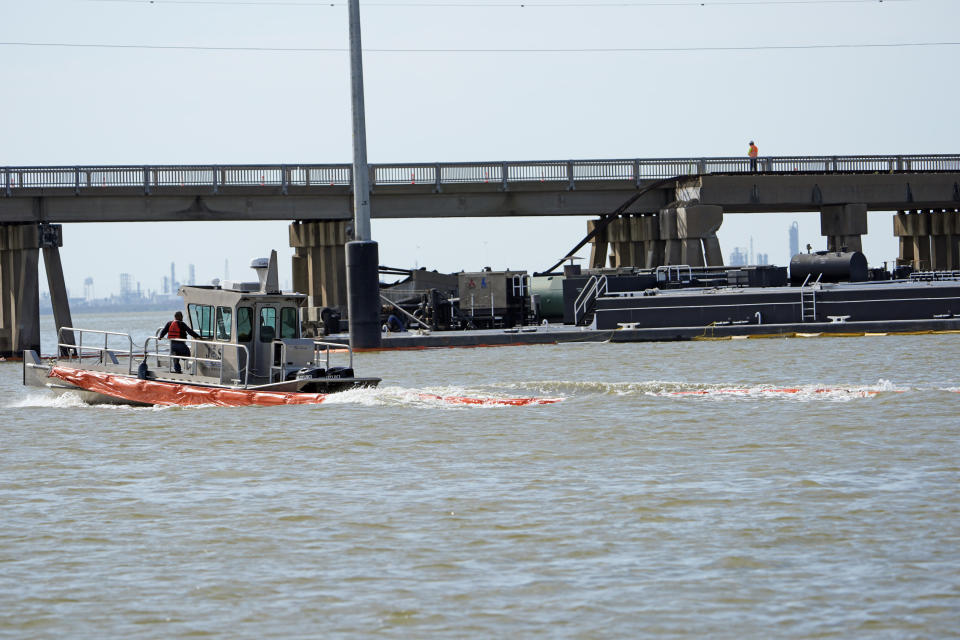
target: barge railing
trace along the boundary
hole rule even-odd
[[[693,279],[692,272],[692,267],[689,265],[664,265],[656,268],[655,273],[656,279],[658,283],[663,283],[668,284],[674,282],[681,284],[687,284],[691,283]],[[683,270],[686,270],[686,279],[684,279]]]
[[[953,281],[960,280],[960,270],[955,270],[951,271],[916,271],[911,273],[909,277],[911,281]]]

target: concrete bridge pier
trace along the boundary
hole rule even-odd
[[[960,215],[957,211],[937,210],[930,213],[931,223],[931,265],[934,270],[949,271],[960,269]]]
[[[631,215],[625,215],[611,222],[607,228],[607,238],[612,246],[612,254],[610,258],[610,268],[643,266],[644,257],[644,244],[641,234],[641,227],[640,220]]]
[[[606,268],[609,243],[607,238],[608,228],[602,230],[594,236],[590,242],[591,252],[589,262],[589,268],[594,269]],[[594,232],[600,220],[589,220],[587,224],[588,235]]]
[[[645,246],[646,250],[643,259],[642,267],[650,269],[664,264],[665,241],[661,239],[660,230],[660,219],[658,214],[654,214],[648,213],[643,216],[641,224],[643,237],[645,238]]]
[[[610,222],[607,227],[592,239],[589,267],[595,269],[607,268],[609,247],[612,247],[612,253],[609,257],[610,268],[626,267],[649,268],[658,266],[663,263],[663,243],[660,239],[660,229],[659,216],[655,213],[627,214]],[[588,221],[587,225],[588,233],[592,233],[600,221]]]
[[[723,210],[721,206],[693,204],[660,210],[659,216],[660,224],[660,237],[665,241],[663,261],[664,265],[688,265],[693,267],[712,266],[723,266],[722,254],[716,233],[723,221]]]
[[[344,315],[346,311],[347,301],[345,258],[345,248],[348,238],[348,220],[326,220],[322,221],[294,221],[289,228],[290,246],[296,250],[292,260],[293,284],[295,291],[308,295],[308,308],[328,307],[339,310]],[[307,311],[307,317],[312,312]]]
[[[899,238],[900,249],[897,265],[910,265],[916,270],[960,270],[960,214],[955,210],[929,210],[927,211],[901,211],[894,215],[894,235]]]
[[[930,217],[928,213],[923,211],[901,211],[894,215],[894,235],[899,238],[900,250],[897,265],[908,265],[917,270],[930,270]]]
[[[0,224],[0,357],[21,356],[24,350],[30,349],[40,351],[38,268],[39,264],[40,234],[37,224]]]
[[[821,235],[827,237],[827,250],[833,252],[842,251],[844,246],[849,251],[862,251],[862,235],[868,234],[867,221],[867,204],[846,204],[844,205],[829,205],[821,207]]]
[[[662,253],[662,249],[658,246],[660,242],[659,233],[659,220],[656,214],[631,214],[622,217],[612,223],[608,228],[608,237],[613,247],[613,253],[610,263],[610,267],[633,267],[642,268],[650,266],[649,261],[657,262]]]
[[[56,328],[69,327],[72,323],[59,249],[62,244],[62,225],[38,224],[0,224],[0,357],[21,357],[24,350],[30,349],[40,352],[39,303],[39,254],[42,249]],[[65,343],[73,343],[73,332],[65,332],[62,337]]]

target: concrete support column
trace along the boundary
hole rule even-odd
[[[608,228],[607,237],[613,248],[610,267],[631,267],[642,268],[646,266],[651,245],[659,241],[659,224],[656,216],[649,214],[628,214],[612,222]]]
[[[949,231],[947,239],[947,244],[949,260],[949,270],[960,270],[960,210],[955,209],[946,214],[947,220],[944,227]]]
[[[334,220],[330,221],[295,221],[289,227],[290,246],[296,250],[292,260],[293,282],[295,291],[308,295],[308,307],[331,307],[345,314],[347,303],[346,270],[345,261],[345,247],[347,240],[347,226],[351,223],[346,220]]]
[[[604,268],[606,266],[609,242],[608,237],[609,227],[604,229],[591,239],[591,252],[589,264],[589,268],[594,269]],[[590,220],[587,223],[588,234],[593,233],[599,221]]]
[[[653,266],[672,265],[683,264],[682,259],[682,248],[677,230],[677,209],[662,209],[659,213],[659,233],[661,240],[664,244],[663,249],[662,264]]]
[[[629,217],[620,217],[611,221],[606,228],[607,238],[612,248],[612,254],[609,260],[609,267],[614,268],[625,266],[631,266],[633,258],[630,237]]]
[[[645,240],[645,252],[643,266],[646,268],[655,268],[664,262],[665,241],[660,237],[660,221],[659,214],[648,214],[643,215],[641,223]]]
[[[653,268],[663,264],[664,244],[660,232],[660,216],[654,212],[641,214],[627,214],[610,222],[605,229],[592,238],[589,268],[597,269],[606,268],[609,247],[612,247],[612,254],[609,259],[609,266],[613,268],[622,267]],[[592,233],[600,221],[588,221],[587,225],[588,233]]]
[[[931,270],[931,217],[929,212],[919,211],[906,212],[900,211],[894,217],[894,235],[898,237],[900,242],[900,254],[897,261],[898,265],[910,265],[915,271]]]
[[[867,221],[867,206],[863,204],[848,204],[844,205],[830,205],[821,207],[821,235],[828,237],[827,250],[833,252],[840,251],[845,247],[850,251],[862,251],[862,235],[868,234]]]
[[[723,213],[722,207],[710,205],[690,205],[660,210],[660,237],[665,240],[663,264],[670,265],[682,264],[692,266],[723,266],[723,259],[716,233],[722,223]]]
[[[63,245],[62,234],[62,225],[42,224],[40,228],[40,240],[42,247],[44,263],[57,335],[61,337],[64,344],[75,344],[72,331],[60,331],[64,327],[69,327],[73,326],[59,249]],[[70,349],[60,347],[61,355],[65,355]]]
[[[930,213],[930,229],[931,269],[939,271],[950,271],[960,269],[958,250],[960,243],[960,228],[958,214],[955,210],[937,210]]]
[[[0,357],[21,356],[25,349],[40,351],[39,306],[39,292],[38,273],[40,240],[39,227],[35,224],[0,224]]]
[[[930,217],[931,269],[940,271],[947,270],[949,261],[948,240],[945,225],[945,216],[943,210],[935,210],[930,212]]]

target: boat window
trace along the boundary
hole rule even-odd
[[[253,310],[249,307],[237,307],[237,320],[238,342],[248,342],[252,339],[253,327]]]
[[[191,320],[192,328],[200,335],[201,339],[211,339],[213,336],[213,307],[209,305],[188,304],[188,310]]]
[[[280,338],[298,338],[298,314],[296,308],[289,307],[281,308],[281,321]]]
[[[218,306],[216,310],[216,338],[219,340],[230,340],[232,336],[232,308],[222,306]]]
[[[271,342],[276,338],[277,332],[277,326],[276,309],[271,307],[262,307],[260,311],[260,315],[259,338],[261,342]]]

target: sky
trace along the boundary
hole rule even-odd
[[[960,55],[957,33],[959,0],[600,0],[511,2],[507,0],[361,0],[369,162],[373,163],[741,156],[753,138],[764,155],[930,154],[960,151],[956,65]],[[0,47],[4,62],[0,107],[0,165],[338,163],[352,162],[347,5],[341,0],[0,0]],[[232,279],[253,279],[249,259],[280,251],[281,283],[291,278],[286,222],[210,223],[185,221],[174,223],[66,224],[61,254],[70,295],[82,295],[84,279],[92,276],[97,297],[119,291],[119,272],[131,273],[143,289],[157,289],[173,261],[181,279],[193,263],[200,283],[221,276],[228,260]],[[485,267],[542,270],[567,253],[586,233],[586,218],[396,220],[371,222],[383,265],[454,271]],[[724,256],[750,243],[777,264],[788,265],[788,228],[797,220],[802,244],[825,249],[817,214],[727,215],[719,235]],[[864,250],[872,266],[896,258],[891,213],[871,212]]]

